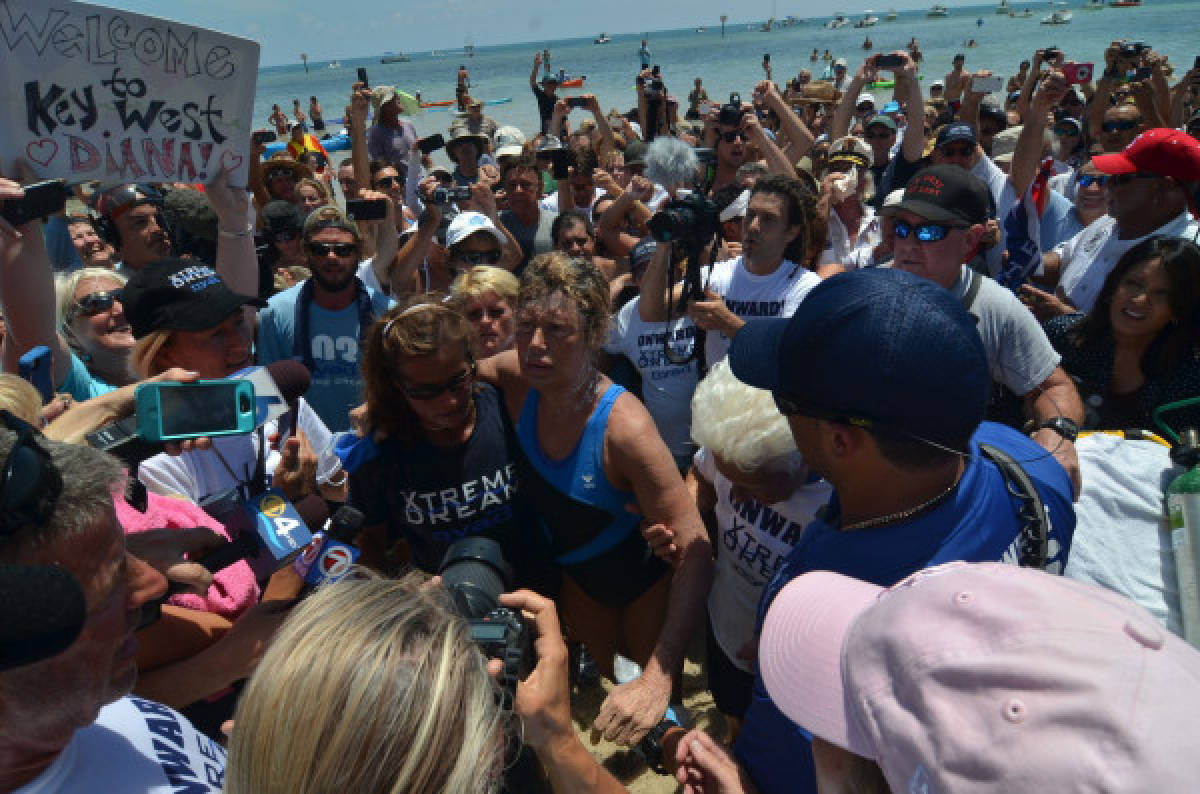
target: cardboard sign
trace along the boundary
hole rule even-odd
[[[223,166],[233,168],[229,184],[245,185],[259,55],[259,43],[178,22],[77,2],[54,0],[0,0],[0,70],[5,77],[0,103],[0,153],[26,158],[40,178],[63,178],[72,183],[94,180],[110,183],[139,182],[206,182]]]

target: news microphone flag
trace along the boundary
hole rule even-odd
[[[1053,175],[1053,161],[1047,158],[1041,165],[1037,174],[1024,194],[1007,215],[1004,221],[1008,259],[1006,268],[996,276],[995,280],[1002,286],[1015,291],[1041,268],[1042,254],[1040,247],[1040,220],[1049,201],[1048,179]]]

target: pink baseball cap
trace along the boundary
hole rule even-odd
[[[1090,160],[1097,169],[1106,174],[1118,174],[1148,172],[1183,180],[1200,180],[1200,143],[1182,130],[1164,128],[1156,128],[1140,133],[1121,153],[1097,155]]]
[[[788,717],[821,738],[878,763],[894,792],[1195,791],[1200,744],[1194,721],[1200,710],[1200,653],[1163,629],[1145,610],[1115,593],[1035,570],[994,563],[953,563],[925,570],[887,589],[822,570],[797,577],[780,592],[766,616],[759,652],[760,670],[771,698]]]

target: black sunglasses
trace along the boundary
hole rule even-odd
[[[54,466],[49,452],[33,440],[38,434],[32,426],[4,410],[0,410],[0,420],[8,429],[16,434],[16,440],[5,461],[0,479],[0,536],[13,534],[28,525],[43,526],[49,521],[63,485],[60,473]]]
[[[1136,120],[1114,121],[1103,122],[1102,126],[1103,132],[1110,132],[1130,130],[1138,126],[1143,122],[1140,118]]]
[[[422,384],[416,385],[399,382],[400,389],[410,399],[421,401],[433,400],[445,393],[457,391],[466,386],[476,373],[476,363],[473,361],[468,364],[467,368],[442,384]]]
[[[121,289],[89,293],[78,298],[70,308],[64,321],[68,324],[81,314],[85,316],[93,316],[109,310],[113,307],[115,301],[121,301]]]
[[[384,176],[376,178],[375,183],[377,187],[389,187],[401,184],[399,176]]]
[[[747,136],[740,130],[728,131],[720,134],[720,136],[723,141],[730,144],[739,138],[744,142],[748,140]]]
[[[282,168],[269,169],[267,173],[267,179],[270,180],[280,177],[286,177],[295,180],[295,174],[290,169]]]
[[[460,252],[457,257],[461,261],[472,266],[485,265],[495,265],[501,260],[501,252],[497,250],[481,252]]]
[[[317,257],[325,257],[333,254],[339,257],[348,257],[357,253],[357,246],[352,243],[335,243],[307,242],[306,247],[310,254]]]
[[[1150,172],[1133,172],[1135,173],[1113,174],[1108,175],[1108,182],[1111,186],[1118,187],[1126,184],[1138,179],[1154,179],[1163,177],[1159,174]]]

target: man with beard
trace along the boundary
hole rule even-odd
[[[334,207],[322,207],[312,213],[304,224],[303,237],[311,278],[272,297],[267,308],[259,314],[257,345],[259,365],[285,359],[298,359],[312,372],[312,384],[305,397],[328,427],[335,432],[350,429],[349,411],[361,403],[360,342],[373,320],[391,305],[390,298],[365,284],[356,274],[361,260],[362,243],[357,227]]]
[[[171,243],[161,209],[163,197],[156,191],[133,183],[113,187],[94,194],[91,200],[92,209],[100,216],[101,238],[113,246],[119,261],[116,269],[128,272],[140,270],[148,264],[171,253]]]

